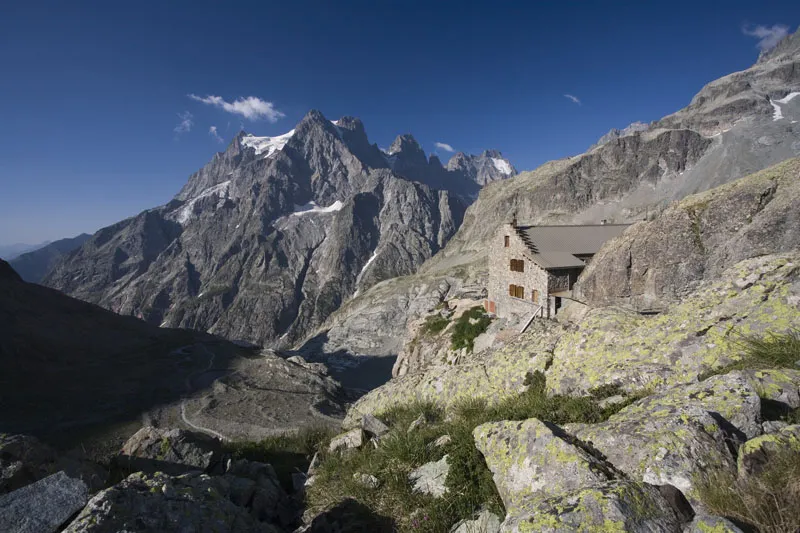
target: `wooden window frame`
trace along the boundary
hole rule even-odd
[[[539,302],[539,292],[537,289],[533,289],[531,295],[533,303],[538,304]]]
[[[509,296],[520,299],[524,299],[525,290],[523,286],[519,286],[512,284],[509,287]]]
[[[510,245],[510,236],[506,235],[504,238],[504,247],[508,248]]]
[[[510,271],[524,273],[524,260],[518,259],[511,259],[510,262]]]

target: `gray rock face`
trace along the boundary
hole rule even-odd
[[[778,432],[759,436],[747,441],[740,447],[737,462],[739,476],[744,477],[755,474],[759,474],[775,456],[785,452],[800,452],[800,425],[788,425],[781,428]]]
[[[455,192],[437,190],[394,174],[376,148],[368,144],[361,124],[355,119],[343,119],[335,126],[318,112],[310,112],[282,142],[239,134],[224,153],[217,154],[209,164],[193,176],[172,202],[99,231],[84,245],[61,260],[42,282],[67,293],[126,315],[134,315],[154,324],[198,329],[256,343],[291,344],[312,331],[353,294],[386,279],[411,273],[443,246],[460,225],[465,205]]]
[[[740,528],[725,518],[711,515],[697,515],[692,522],[684,529],[684,533],[705,533],[709,532],[720,533],[744,533]]]
[[[447,170],[451,172],[458,173],[481,186],[484,186],[492,182],[510,178],[517,174],[516,170],[506,158],[504,158],[500,152],[495,150],[488,150],[477,156],[465,154],[461,152],[456,153],[447,163]]]
[[[221,467],[222,453],[222,446],[219,440],[202,433],[175,429],[167,430],[146,426],[133,435],[123,446],[118,462],[130,469],[152,473],[159,471],[169,474],[178,474],[193,470],[208,471],[217,466]]]
[[[412,485],[412,490],[419,493],[428,494],[435,497],[443,497],[448,491],[445,484],[450,468],[447,454],[438,461],[427,463],[409,473],[409,481]]]
[[[636,121],[621,130],[614,128],[600,138],[590,149],[590,150],[602,145],[626,136],[639,132],[647,131],[649,128],[648,124]]]
[[[332,439],[329,445],[329,451],[334,452],[340,450],[345,450],[359,448],[364,444],[366,440],[364,432],[361,428],[357,428],[344,433],[337,436]]]
[[[455,525],[451,530],[451,533],[498,533],[500,530],[500,519],[494,514],[489,511],[485,510],[478,514],[476,518],[469,520],[463,520]]]
[[[231,475],[212,477],[197,472],[174,477],[159,472],[153,475],[133,474],[118,484],[97,494],[64,531],[68,533],[101,533],[123,531],[202,531],[280,533],[280,525],[290,525],[291,515],[284,513],[283,519],[279,510],[286,497],[275,480],[266,475],[253,479]]]
[[[716,279],[724,269],[744,259],[792,249],[800,245],[800,159],[793,159],[738,181],[686,199],[670,207],[651,222],[641,222],[628,229],[622,236],[608,243],[596,256],[582,275],[575,290],[576,297],[591,304],[627,304],[638,310],[659,310],[671,303],[679,301],[696,288],[703,279]]]
[[[361,424],[362,429],[374,437],[381,437],[390,431],[388,426],[387,426],[380,420],[376,417],[370,414],[367,414],[362,417]]]
[[[56,459],[56,451],[33,437],[25,435],[18,435],[0,434],[0,494],[11,492],[36,481],[50,474]]]
[[[88,499],[88,488],[82,481],[71,478],[61,471],[15,491],[0,496],[0,531],[20,533],[48,533],[57,531],[68,519],[85,505]]]

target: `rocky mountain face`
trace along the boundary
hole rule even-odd
[[[438,191],[425,184],[427,174],[416,175],[416,163],[428,162],[423,153],[415,154],[413,138],[401,136],[396,143],[395,166],[406,174],[390,169],[386,155],[368,141],[362,122],[349,117],[332,122],[313,110],[292,131],[278,137],[257,137],[243,133],[192,177],[172,202],[100,230],[80,248],[61,260],[42,281],[47,285],[122,314],[134,315],[156,325],[193,328],[249,342],[288,345],[317,327],[348,298],[382,280],[410,273],[445,245],[461,223],[465,207],[463,191],[444,182]]]
[[[583,273],[574,291],[575,298],[592,305],[622,304],[641,311],[661,310],[689,294],[704,280],[714,280],[724,270],[737,262],[748,258],[795,249],[800,246],[800,159],[794,158],[785,162],[734,182],[688,198],[669,207],[652,221],[638,223],[604,247]]]
[[[91,236],[87,234],[82,234],[75,237],[62,239],[48,244],[36,250],[24,253],[10,261],[11,265],[24,280],[29,282],[38,283],[63,255],[68,253],[77,248],[87,241]]]
[[[408,133],[397,137],[385,154],[386,160],[393,170],[400,175],[409,177],[427,184],[436,189],[444,189],[454,192],[463,198],[468,205],[473,201],[482,187],[488,183],[513,177],[517,172],[513,165],[497,150],[488,150],[478,155],[469,155],[459,151],[450,159],[445,168],[437,155],[426,156],[424,151],[415,138]]]

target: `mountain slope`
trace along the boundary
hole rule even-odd
[[[61,256],[77,248],[87,241],[91,236],[87,234],[82,234],[75,237],[62,239],[53,242],[36,250],[24,253],[10,261],[10,264],[25,281],[37,283],[51,270]]]
[[[388,159],[376,146],[370,144],[360,120],[346,117],[332,123],[317,111],[311,111],[292,131],[278,137],[256,137],[242,133],[191,178],[172,202],[98,231],[87,243],[60,261],[44,279],[44,284],[123,314],[135,315],[153,324],[206,330],[230,338],[259,343],[288,344],[316,328],[350,296],[388,278],[412,273],[445,244],[461,224],[466,200],[457,188],[437,190],[391,171]]]

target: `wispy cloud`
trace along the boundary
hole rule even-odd
[[[218,96],[210,95],[203,97],[193,94],[187,96],[193,100],[218,107],[230,113],[240,115],[249,120],[254,121],[260,119],[264,119],[273,123],[286,115],[275,108],[273,103],[265,101],[257,97],[252,96],[246,97],[241,97],[231,103]]]
[[[455,152],[454,148],[450,145],[445,143],[440,142],[436,142],[435,145],[437,149],[443,150],[447,152]]]
[[[572,101],[574,103],[578,105],[582,105],[581,102],[581,100],[577,97],[573,95],[569,94],[564,94],[563,96],[568,99]]]
[[[741,28],[744,35],[750,36],[760,39],[756,46],[763,52],[770,50],[776,46],[782,39],[788,35],[789,31],[789,27],[782,24],[776,24],[770,27],[759,25],[753,26],[745,25]]]
[[[194,124],[193,119],[193,114],[187,111],[185,112],[176,114],[180,120],[179,124],[175,126],[174,131],[177,135],[191,131]]]
[[[209,135],[219,143],[224,143],[224,139],[218,134],[217,127],[212,125],[209,129]]]

